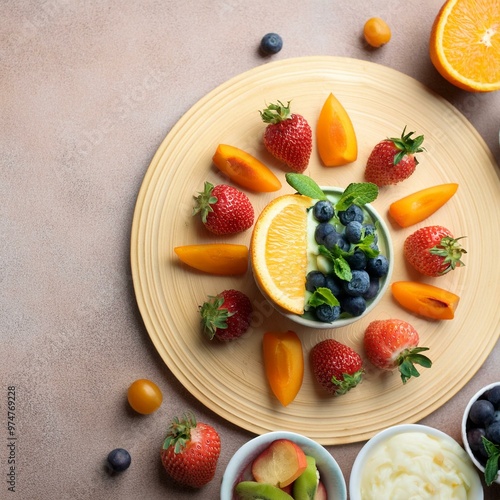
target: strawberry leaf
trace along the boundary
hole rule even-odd
[[[489,486],[495,481],[498,476],[500,457],[500,446],[493,443],[483,436],[482,439],[484,447],[488,456],[488,459],[486,463],[484,472],[486,485]]]
[[[377,184],[366,182],[368,183],[353,183],[349,184],[335,205],[336,210],[341,211],[345,210],[350,206],[354,204],[360,206],[362,206],[373,201],[377,198],[379,192]]]
[[[314,180],[306,175],[298,173],[292,173],[288,172],[285,176],[287,183],[292,187],[300,194],[314,199],[323,200],[327,199],[326,195]]]
[[[397,362],[403,384],[404,384],[412,377],[419,377],[420,374],[414,365],[417,364],[425,368],[430,368],[432,365],[432,361],[426,356],[420,353],[430,349],[426,347],[414,347],[402,351],[398,357]]]

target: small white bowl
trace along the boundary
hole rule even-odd
[[[350,500],[364,500],[361,494],[361,484],[363,472],[371,456],[389,439],[399,434],[408,433],[422,433],[441,440],[448,443],[458,450],[464,461],[468,474],[471,485],[468,496],[468,500],[483,500],[484,496],[482,484],[480,478],[462,447],[452,438],[448,435],[434,428],[418,424],[403,424],[390,427],[378,433],[365,444],[357,456],[353,465],[350,478],[349,487]]]
[[[220,493],[220,500],[233,500],[233,493],[244,472],[257,456],[263,451],[274,441],[278,439],[288,439],[299,445],[306,454],[315,458],[322,482],[326,489],[329,498],[337,500],[346,500],[347,496],[346,484],[342,471],[334,458],[324,447],[308,437],[288,431],[273,431],[253,438],[238,449],[229,462],[223,476]]]
[[[469,428],[468,421],[468,417],[472,404],[482,396],[485,392],[494,387],[500,385],[500,382],[495,382],[484,387],[477,392],[470,400],[465,409],[462,420],[462,430],[461,428],[463,445],[465,449],[472,461],[479,470],[484,474],[485,468],[478,460],[475,456],[470,447],[467,438],[467,431]],[[500,485],[500,474],[494,482]]]
[[[284,310],[273,301],[259,285],[256,279],[257,286],[266,299],[276,310],[289,319],[302,326],[318,329],[330,329],[343,327],[354,323],[367,315],[374,309],[386,292],[389,286],[394,267],[394,254],[392,241],[389,229],[383,218],[373,206],[368,203],[363,206],[364,211],[368,214],[372,221],[377,224],[378,244],[382,254],[387,257],[389,264],[388,273],[380,279],[380,287],[376,296],[372,299],[367,300],[367,306],[365,311],[361,315],[338,319],[332,322],[321,322],[315,319],[311,313],[306,312],[302,315],[294,314]],[[328,187],[322,186],[321,188],[327,195],[340,196],[344,190],[338,187]]]

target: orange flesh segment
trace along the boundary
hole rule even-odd
[[[243,274],[247,271],[248,265],[248,249],[245,245],[218,243],[214,244],[200,244],[180,246],[173,249],[181,261],[191,267],[207,273],[221,275],[236,275]]]
[[[394,297],[401,306],[415,313],[432,319],[443,320],[449,320],[454,318],[454,314],[460,300],[459,296],[451,292],[435,286],[424,283],[406,281],[394,282],[391,286],[391,290]]]
[[[355,161],[357,157],[357,138],[350,118],[344,107],[333,94],[330,94],[323,105],[317,124],[316,133],[318,152],[324,165],[328,167],[341,166]]]
[[[259,286],[279,307],[296,314],[304,313],[305,293],[305,284],[307,265],[307,210],[312,204],[312,199],[308,197],[299,195],[285,195],[275,199],[263,210],[254,226],[250,248],[253,272]]]
[[[500,11],[497,0],[449,0],[443,6],[435,20],[432,31],[430,43],[430,55],[432,61],[442,76],[457,86],[466,90],[475,91],[492,91],[500,89]]]
[[[431,215],[444,205],[455,193],[458,188],[458,184],[454,183],[448,183],[435,186],[418,191],[392,203],[389,208],[389,213],[394,220],[402,227],[407,227],[422,221]]]
[[[264,164],[248,153],[236,147],[220,143],[213,157],[213,161],[217,168],[228,176],[233,181],[243,187],[256,192],[272,192],[281,189],[281,183],[274,173]]]

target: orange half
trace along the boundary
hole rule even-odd
[[[500,0],[448,0],[442,7],[433,24],[430,41],[430,53],[431,61],[443,77],[456,86],[469,91],[482,92],[500,90]]]
[[[313,203],[312,199],[306,196],[298,195],[285,195],[274,199],[263,210],[255,223],[250,246],[252,269],[257,283],[263,292],[267,294],[272,301],[285,310],[297,314],[304,313],[305,295],[305,285],[307,266],[307,210]]]

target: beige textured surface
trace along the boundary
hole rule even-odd
[[[136,197],[148,165],[164,137],[183,114],[204,95],[233,76],[268,61],[258,54],[257,47],[262,34],[277,30],[284,38],[284,49],[273,59],[317,55],[349,56],[383,64],[416,78],[456,106],[473,124],[499,163],[500,93],[475,95],[453,88],[435,73],[427,55],[429,31],[440,1],[311,1],[244,2],[240,0],[141,2],[55,0],[15,2],[3,1],[0,22],[0,93],[1,103],[0,224],[1,410],[0,445],[0,498],[42,499],[181,498],[217,499],[219,479],[232,453],[251,436],[199,404],[174,378],[152,345],[137,308],[131,280],[129,248],[130,230]],[[162,472],[157,455],[168,420],[188,408],[194,409],[200,418],[215,425],[221,434],[223,449],[215,480],[200,492],[186,491],[172,484]],[[461,413],[468,400],[481,386],[500,379],[500,349],[498,344],[475,376],[457,395],[422,421],[460,439]],[[124,393],[132,380],[143,377],[154,379],[164,391],[165,401],[159,412],[145,418],[134,414],[127,406]],[[8,433],[6,416],[9,386],[16,387],[16,493],[7,492]],[[393,40],[379,51],[367,50],[359,36],[363,23],[371,15],[381,15],[393,28]],[[119,445],[131,450],[133,466],[120,477],[109,477],[102,468],[106,453]],[[330,447],[348,479],[350,468],[361,443]],[[498,498],[500,491],[497,486],[486,491],[486,499]],[[498,287],[493,290],[476,289],[474,293],[499,293]],[[472,175],[482,165],[470,165]]]

